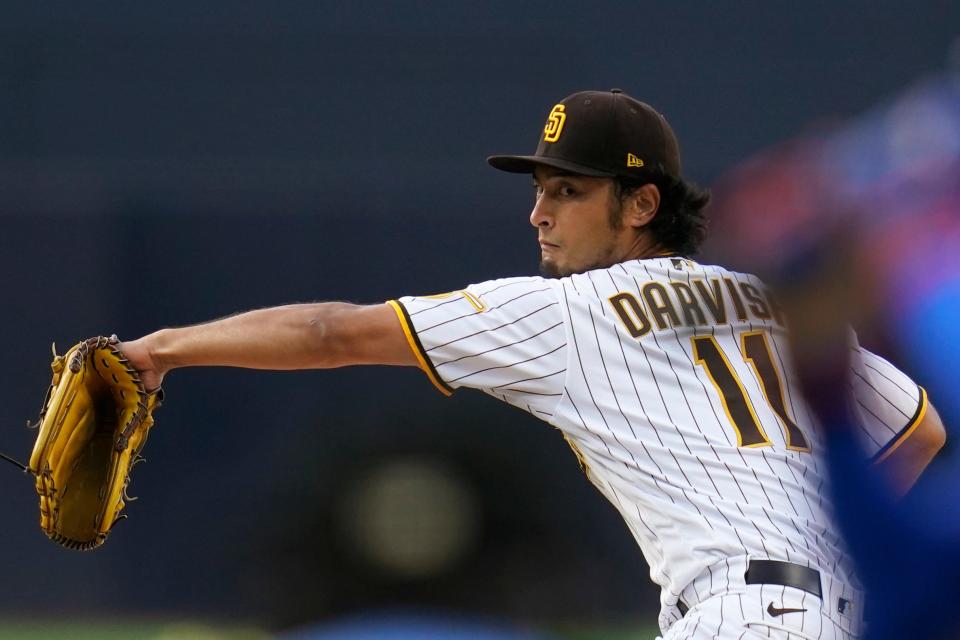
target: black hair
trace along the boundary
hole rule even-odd
[[[619,199],[645,184],[654,184],[658,188],[660,195],[660,205],[657,213],[646,227],[651,233],[659,246],[666,251],[685,257],[692,257],[696,255],[706,236],[707,222],[704,211],[711,197],[710,192],[682,178],[655,171],[649,171],[645,177],[615,178],[615,193]]]

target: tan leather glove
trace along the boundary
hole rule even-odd
[[[117,336],[90,338],[76,345],[61,357],[54,353],[52,381],[41,416],[38,436],[28,465],[29,471],[35,475],[40,501],[40,526],[49,537],[65,547],[81,550],[92,549],[102,544],[113,526],[122,516],[132,466],[142,459],[140,455],[153,421],[152,412],[160,406],[161,390],[147,393],[136,370],[130,368],[119,347]]]

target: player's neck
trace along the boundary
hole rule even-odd
[[[652,233],[647,230],[641,230],[635,237],[633,241],[626,249],[620,262],[641,259],[645,259],[675,255],[675,252],[668,250],[654,238]]]

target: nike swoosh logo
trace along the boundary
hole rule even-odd
[[[804,612],[807,609],[797,608],[778,608],[774,607],[773,602],[770,602],[768,606],[767,611],[770,615],[776,617],[788,613]]]

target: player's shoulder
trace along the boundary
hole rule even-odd
[[[425,318],[430,322],[445,323],[472,316],[486,317],[520,316],[557,306],[558,298],[555,286],[547,279],[537,276],[520,276],[495,279],[473,283],[458,289],[441,293],[409,295],[400,297],[396,300],[407,312],[412,319],[415,315],[420,322]]]
[[[456,312],[466,301],[475,311],[486,312],[501,309],[510,313],[557,303],[556,285],[548,279],[538,276],[517,276],[491,279],[472,283],[453,291],[437,294],[413,296],[402,299],[405,303],[431,306],[438,300],[443,301],[446,312]]]
[[[533,295],[537,293],[550,293],[555,285],[550,279],[539,276],[518,276],[497,278],[468,285],[465,290],[492,303],[500,302],[521,295]]]

